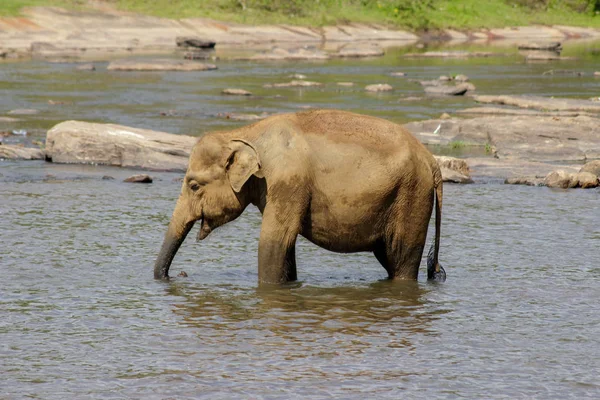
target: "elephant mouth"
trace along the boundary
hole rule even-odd
[[[198,232],[197,237],[197,241],[200,241],[204,239],[211,233],[212,229],[208,220],[203,216],[202,215],[201,222],[201,226]]]

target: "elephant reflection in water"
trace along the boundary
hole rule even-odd
[[[186,299],[174,305],[174,313],[181,317],[183,325],[198,330],[201,337],[210,337],[217,343],[224,344],[228,339],[235,340],[236,336],[253,337],[259,342],[269,335],[271,343],[282,341],[289,345],[299,340],[299,331],[305,339],[309,335],[321,336],[342,335],[355,341],[342,345],[353,352],[367,344],[361,342],[361,337],[388,335],[383,344],[393,347],[411,347],[410,336],[431,333],[430,325],[443,310],[435,314],[423,312],[427,295],[431,288],[413,281],[395,281],[385,280],[362,286],[324,288],[316,287],[303,287],[298,283],[293,290],[288,286],[277,289],[245,289],[228,287],[216,291],[214,287],[197,287],[192,283],[182,284],[175,282],[167,287],[167,294]]]

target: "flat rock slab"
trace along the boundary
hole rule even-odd
[[[191,149],[198,139],[190,136],[172,134],[111,124],[103,124],[74,121],[67,121],[58,124],[48,131],[46,142],[46,155],[52,162],[63,163],[98,164],[126,167],[142,168],[152,170],[185,171]]]
[[[263,87],[268,88],[277,88],[298,87],[318,87],[323,86],[323,83],[310,81],[300,80],[291,80],[293,81],[283,83],[267,84],[263,85]]]
[[[0,144],[0,159],[25,160],[39,160],[44,159],[45,156],[44,151],[38,148],[29,148],[18,146],[12,145]]]
[[[470,84],[465,83],[463,84],[459,84],[455,86],[439,85],[434,85],[424,86],[425,93],[429,95],[440,96],[458,96],[465,95],[471,88]]]
[[[476,107],[455,111],[459,114],[482,115],[510,115],[533,116],[545,116],[566,117],[589,116],[595,116],[596,114],[580,111],[548,111],[525,109],[506,108],[498,107],[488,107],[485,106],[481,107]]]
[[[502,159],[518,159],[545,162],[553,162],[562,161],[579,162],[589,159],[600,159],[600,119],[586,116],[570,117],[540,116],[486,116],[470,119],[443,119],[413,122],[403,125],[424,143],[431,145],[448,145],[458,142],[462,145],[481,146],[490,146],[495,148],[496,156]]]
[[[120,71],[200,71],[213,70],[217,69],[217,66],[212,64],[206,64],[192,61],[164,59],[144,60],[134,60],[126,59],[124,60],[119,60],[109,63],[107,70]]]
[[[338,50],[338,52],[332,55],[336,57],[347,58],[375,57],[383,56],[386,52],[378,46],[344,46]]]
[[[530,108],[548,111],[584,111],[594,113],[600,113],[600,103],[589,100],[561,98],[550,98],[538,96],[487,95],[474,96],[474,101],[481,103],[491,103],[507,105],[523,108]]]
[[[238,60],[244,60],[259,61],[263,60],[268,61],[297,60],[329,60],[330,55],[318,49],[309,49],[301,48],[288,50],[283,48],[276,47],[267,52],[261,53],[249,57],[235,58]]]
[[[417,53],[408,53],[404,55],[404,57],[415,58],[461,58],[482,57],[503,56],[503,54],[491,52],[478,52],[456,51],[427,51],[429,52]]]

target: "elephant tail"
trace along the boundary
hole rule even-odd
[[[445,281],[446,277],[446,274],[439,262],[439,255],[442,211],[443,185],[441,171],[436,161],[433,171],[435,192],[435,239],[429,251],[427,259],[427,264],[428,280]]]

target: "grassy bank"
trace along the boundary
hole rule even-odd
[[[415,30],[439,29],[443,28],[470,29],[540,24],[554,24],[578,26],[600,27],[600,0],[152,0],[105,0],[101,3],[118,9],[132,11],[150,15],[171,18],[202,17],[249,24],[263,24],[286,23],[299,25],[320,26],[344,22],[374,22]],[[1,0],[0,5],[0,15],[16,15],[23,6],[50,5],[72,8],[87,7],[87,0]]]

